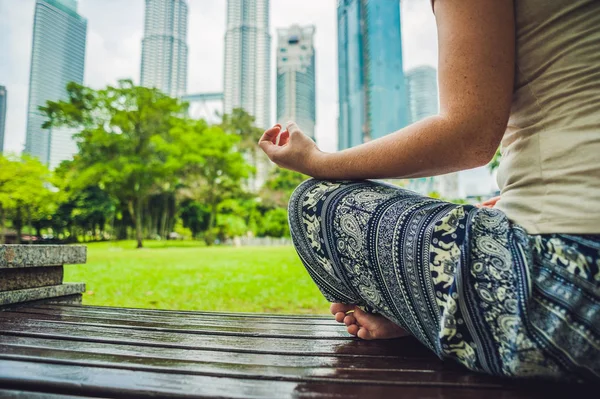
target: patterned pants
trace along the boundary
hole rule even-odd
[[[529,235],[521,228],[511,223],[501,211],[454,204],[421,196],[413,192],[376,181],[325,181],[310,179],[300,185],[289,200],[289,219],[293,242],[303,263],[327,300],[358,305],[371,312],[380,313],[409,332],[441,358],[453,358],[470,369],[495,375],[548,377],[572,380],[598,380],[600,376],[600,236]]]

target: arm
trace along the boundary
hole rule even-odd
[[[513,87],[514,63],[514,25],[513,2],[509,0],[439,0],[434,4],[438,31],[440,110],[438,115],[430,117],[384,137],[337,153],[323,153],[292,123],[285,132],[278,125],[266,131],[259,143],[273,161],[283,167],[296,170],[318,178],[335,179],[400,178],[438,175],[484,165],[492,158],[504,133],[509,115]]]

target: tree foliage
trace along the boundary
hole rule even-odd
[[[120,202],[127,205],[127,209],[134,220],[138,247],[142,247],[143,231],[143,221],[142,210],[151,193],[177,171],[180,164],[171,151],[175,146],[169,145],[173,140],[170,133],[175,124],[179,123],[185,112],[185,107],[183,103],[162,93],[156,89],[152,89],[136,86],[130,80],[123,80],[116,87],[111,86],[101,90],[94,90],[75,83],[70,83],[67,88],[69,100],[49,103],[41,109],[49,116],[46,126],[69,126],[81,130],[75,137],[78,141],[79,151],[72,164],[71,179],[74,186],[83,188],[96,184]]]
[[[247,192],[245,183],[255,173],[258,156],[257,142],[263,131],[254,125],[254,118],[242,109],[236,109],[230,114],[223,115],[221,124],[211,125],[202,120],[192,120],[187,115],[187,104],[153,89],[136,86],[129,80],[123,80],[116,85],[97,90],[75,83],[67,85],[67,98],[63,101],[50,101],[40,109],[47,117],[44,128],[66,126],[75,130],[78,152],[73,159],[64,162],[52,172],[35,159],[0,156],[0,233],[7,224],[20,233],[28,225],[30,234],[34,230],[39,238],[53,237],[62,241],[82,241],[135,237],[138,247],[142,247],[144,238],[169,238],[169,232],[184,232],[184,236],[202,238],[209,244],[248,234],[282,236],[288,235],[286,208],[290,193],[306,176],[280,169],[275,171],[261,192]]]
[[[34,220],[43,220],[49,217],[54,211],[56,193],[52,191],[51,175],[48,169],[36,159],[28,157],[2,156],[0,153],[0,243],[4,243],[4,233],[6,220],[10,219],[17,234],[17,242],[21,242],[21,236],[24,225],[31,226]]]

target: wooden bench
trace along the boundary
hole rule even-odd
[[[85,287],[58,290],[59,299],[30,294],[25,301],[8,303],[7,297],[17,298],[13,291],[34,289],[38,287],[19,288],[15,281],[8,285],[8,276],[20,275],[15,272],[5,273],[7,247],[0,247],[0,255],[4,254],[4,263],[0,260],[0,278],[10,290],[2,289],[0,297],[5,303],[0,312],[0,398],[123,398],[142,397],[311,398],[542,398],[581,394],[591,387],[555,384],[540,381],[514,382],[469,372],[453,362],[442,362],[412,338],[383,341],[361,341],[349,336],[331,317],[148,310],[77,305],[77,297]],[[48,266],[43,263],[57,263],[57,256],[46,262],[28,252],[28,259],[35,259],[38,270]],[[81,253],[64,255],[60,262],[82,263]],[[62,286],[62,281],[45,279],[47,286]],[[33,246],[24,251],[49,251],[42,246]],[[19,269],[13,256],[11,269]]]

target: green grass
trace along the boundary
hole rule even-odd
[[[65,267],[65,282],[85,282],[88,290],[83,296],[83,303],[87,305],[97,305],[161,309],[293,313],[327,313],[328,305],[306,272],[293,247],[207,247],[192,241],[145,242],[146,249],[136,250],[134,241],[88,243],[88,264]]]

